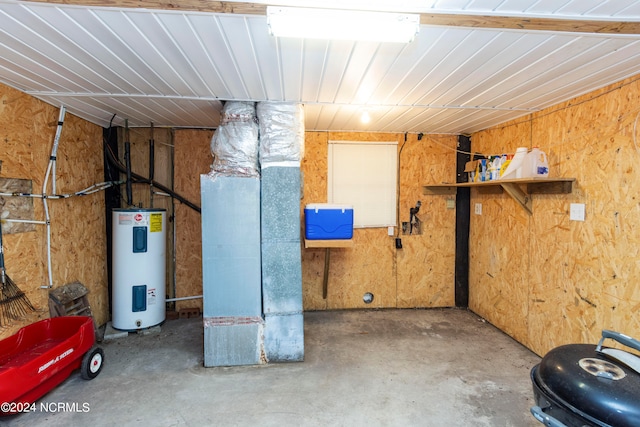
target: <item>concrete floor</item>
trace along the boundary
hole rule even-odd
[[[455,309],[420,310],[327,311],[305,313],[305,362],[238,367],[203,368],[203,331],[201,319],[168,320],[157,333],[139,334],[100,343],[105,352],[105,365],[97,379],[86,381],[75,373],[37,403],[38,411],[0,419],[0,425],[21,426],[243,426],[541,426],[528,412],[533,402],[529,371],[540,358],[471,312]],[[41,411],[41,402],[53,409],[59,403],[78,410]]]

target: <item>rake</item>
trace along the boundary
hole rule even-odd
[[[0,327],[6,326],[12,321],[25,316],[31,311],[36,311],[26,296],[6,273],[5,269],[4,252],[2,238],[1,222],[0,224]]]

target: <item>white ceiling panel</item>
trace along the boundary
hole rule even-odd
[[[422,25],[419,36],[410,44],[283,39],[269,36],[265,16],[150,9],[76,6],[61,4],[0,0],[0,82],[32,95],[55,106],[64,105],[69,112],[102,126],[123,125],[126,119],[130,126],[217,127],[221,108],[225,100],[304,102],[307,130],[446,133],[470,133],[536,111],[640,73],[640,34],[603,34]],[[535,17],[640,22],[640,2],[625,0],[403,0],[314,0],[303,3],[308,6],[406,11],[433,15],[442,14],[531,18]],[[365,125],[358,120],[365,109],[371,115],[371,122]],[[299,0],[284,0],[278,4],[300,5]]]
[[[319,100],[327,64],[327,59],[329,44],[320,40],[307,40],[303,41],[298,41],[299,45],[299,54],[291,54],[291,58],[299,59],[301,64],[300,79],[300,95],[299,100]],[[279,55],[286,54],[279,50]],[[289,38],[289,42],[294,41]]]
[[[224,99],[232,99],[235,94],[241,93],[246,97],[246,90],[239,76],[239,71],[236,63],[229,49],[227,40],[221,30],[219,20],[214,16],[196,14],[187,16],[189,23],[188,29],[193,31],[193,40],[186,43],[199,46],[203,54],[194,53],[193,61],[204,70],[201,73],[207,81],[208,86],[212,89],[212,96]],[[180,26],[175,31],[181,31]]]
[[[248,30],[247,20],[256,18],[249,17],[226,15],[219,18],[221,29],[224,34],[227,41],[229,50],[244,86],[246,93],[243,98],[250,99],[265,99],[265,91],[259,73],[260,68],[257,62],[257,57],[253,40],[252,35]],[[264,23],[264,31],[267,31],[266,20]]]
[[[261,99],[276,99],[289,98],[299,93],[301,84],[300,79],[302,65],[298,55],[291,55],[286,68],[294,78],[289,86],[290,94],[283,93],[282,74],[278,57],[279,48],[273,39],[259,36],[265,31],[265,21],[249,19],[247,22],[251,36],[252,46],[256,54],[257,74],[261,84],[261,88],[262,92]],[[301,41],[297,39],[298,48],[301,52]]]
[[[270,68],[269,73],[274,72],[278,73],[277,85],[270,92],[275,96],[267,98],[271,100],[287,99],[291,101],[301,101],[303,98],[301,94],[305,86],[305,71],[308,70],[313,80],[317,79],[317,83],[320,84],[324,81],[321,77],[322,67],[315,68],[311,66],[307,69],[305,62],[306,46],[308,42],[300,40],[290,39],[283,39],[279,40],[271,39],[267,39],[271,44],[275,46],[273,49],[265,49],[264,54],[270,53],[270,60],[263,64],[264,68]],[[317,52],[324,54],[325,50],[322,46],[322,42],[319,42]],[[306,99],[316,99],[314,96]],[[314,70],[318,75],[314,76]]]

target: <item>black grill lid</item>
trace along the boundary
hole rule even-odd
[[[583,344],[572,344],[555,348],[545,355],[535,373],[537,383],[561,400],[584,414],[611,426],[630,427],[640,427],[640,375],[634,371],[595,352],[595,345]]]

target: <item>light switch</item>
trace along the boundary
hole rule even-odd
[[[388,236],[393,236],[394,234],[394,228],[393,226],[389,226],[388,229]]]
[[[570,206],[570,220],[577,221],[584,221],[585,219],[585,204],[579,203],[571,203]]]

